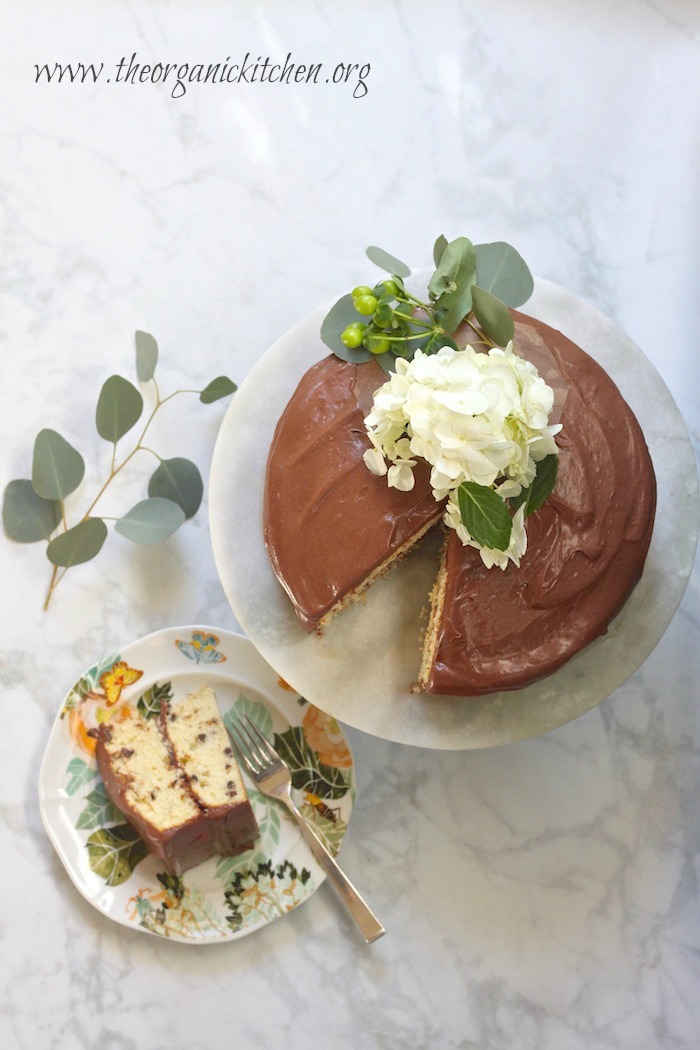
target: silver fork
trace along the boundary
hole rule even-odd
[[[332,855],[305,819],[293,801],[291,793],[292,780],[289,768],[255,724],[245,715],[245,722],[229,728],[229,733],[241,762],[261,792],[283,803],[297,822],[303,837],[339,895],[343,904],[360,929],[367,943],[375,941],[385,933],[385,929],[341,869]]]

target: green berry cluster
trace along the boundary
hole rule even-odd
[[[374,286],[358,285],[351,293],[353,305],[358,315],[368,320],[352,322],[345,327],[340,337],[346,347],[353,349],[363,346],[374,355],[381,355],[391,350],[398,356],[408,356],[407,341],[425,338],[427,331],[436,329],[436,321],[431,315],[431,305],[424,303],[407,291],[401,276],[393,275]],[[419,310],[428,315],[423,318],[417,314]]]

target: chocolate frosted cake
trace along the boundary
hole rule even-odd
[[[215,855],[233,856],[251,847],[258,835],[257,825],[229,744],[212,691],[205,686],[175,706],[164,705],[159,716],[148,719],[139,715],[100,726],[97,747],[97,760],[107,793],[141,837],[151,853],[160,858],[169,872],[178,875]]]
[[[515,312],[515,352],[532,363],[555,393],[551,422],[564,424],[558,437],[559,473],[552,496],[528,519],[527,549],[519,565],[486,569],[474,547],[464,546],[453,529],[448,529],[443,558],[433,594],[418,687],[428,692],[468,696],[522,687],[548,675],[605,630],[640,578],[651,536],[655,504],[655,479],[646,444],[635,417],[610,378],[596,362],[563,335],[539,321]],[[372,447],[363,420],[371,407],[373,392],[387,377],[375,361],[355,365],[331,356],[308,370],[280,419],[270,451],[265,484],[264,534],[273,569],[292,602],[301,625],[316,630],[416,543],[442,516],[444,507],[433,498],[427,463],[418,462],[413,489],[399,492],[368,470],[362,457]]]

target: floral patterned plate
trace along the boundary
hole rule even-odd
[[[202,626],[165,629],[135,642],[87,670],[66,695],[50,735],[40,774],[40,801],[43,824],[76,887],[91,904],[117,922],[148,933],[191,944],[219,943],[243,936],[287,913],[310,896],[325,877],[285,811],[246,783],[261,834],[254,848],[235,858],[216,857],[176,878],[164,871],[106,795],[95,760],[95,733],[100,722],[131,717],[137,709],[147,718],[156,714],[164,698],[175,702],[205,683],[214,689],[224,721],[246,713],[271,740],[291,767],[298,806],[336,853],[349,822],[355,792],[353,758],[339,724],[291,690],[244,637]]]

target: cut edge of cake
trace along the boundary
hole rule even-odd
[[[335,616],[354,603],[364,601],[366,591],[378,580],[382,578],[417,546],[420,542],[442,519],[444,507],[439,504],[434,518],[426,523],[400,547],[390,553],[388,557],[371,571],[353,590],[342,596],[319,620],[313,629],[317,634],[321,634]]]
[[[438,637],[444,606],[447,583],[447,544],[446,539],[443,543],[438,571],[429,596],[429,603],[428,621],[425,629],[422,643],[421,662],[417,680],[412,691],[417,692],[428,689],[430,675],[438,642]]]

